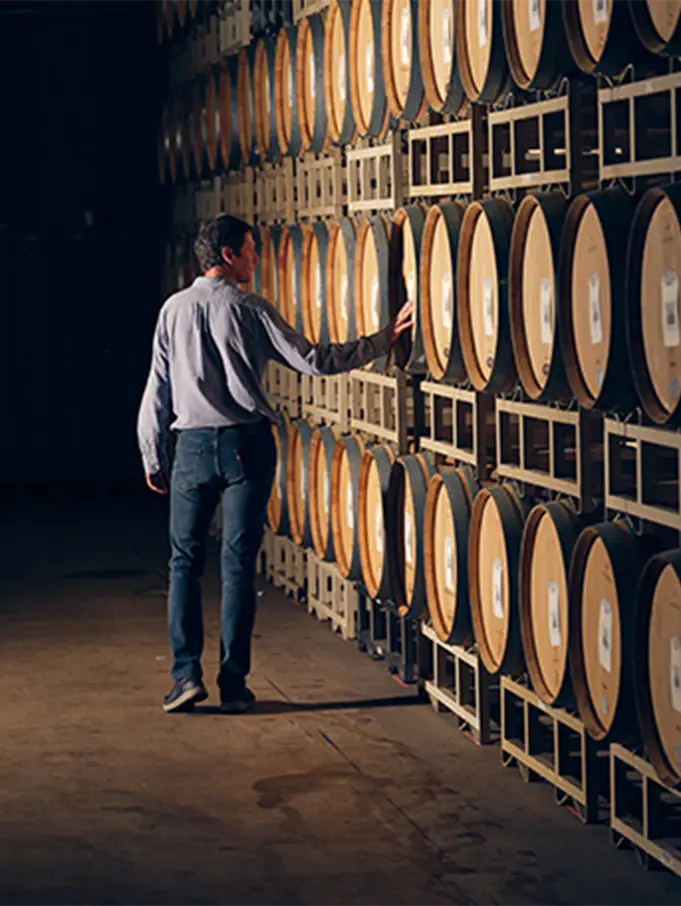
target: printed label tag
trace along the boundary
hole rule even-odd
[[[270,82],[269,75],[266,75],[266,107],[268,118],[271,114],[271,105],[270,86]],[[220,110],[216,109],[215,120],[216,120],[217,130],[219,133],[219,111]]]
[[[552,302],[552,291],[551,282],[548,277],[543,277],[541,285],[540,310],[541,316],[541,335],[542,343],[551,345],[553,341]]]
[[[452,45],[451,22],[450,8],[446,3],[443,8],[443,55],[445,64],[448,65],[452,63]]]
[[[317,309],[321,309],[322,305],[321,280],[321,270],[320,265],[321,264],[317,263],[315,271],[315,303]]]
[[[294,310],[297,308],[297,303],[296,284],[295,273],[292,269],[291,274],[291,298]]]
[[[453,538],[450,536],[445,536],[445,586],[448,591],[454,591],[453,562]]]
[[[293,73],[291,68],[289,68],[288,75],[288,90],[289,106],[293,108],[294,102],[294,88]]]
[[[611,648],[612,638],[612,607],[610,603],[607,599],[603,598],[600,603],[598,633],[598,654],[599,662],[605,671],[610,673],[612,669],[612,652]]]
[[[304,462],[301,458],[300,469],[300,489],[304,494],[305,488],[305,467]]]
[[[671,697],[672,705],[675,711],[681,714],[681,637],[677,635],[670,638],[670,669]]]
[[[681,339],[679,328],[678,307],[678,277],[676,269],[667,269],[661,279],[662,321],[664,344],[666,348],[679,346]]]
[[[354,530],[354,507],[352,483],[348,482],[346,486],[346,515],[348,527],[352,530]]]
[[[483,286],[483,305],[484,325],[485,335],[489,337],[494,336],[494,322],[493,299],[493,286],[491,277],[486,277]]]
[[[559,610],[559,590],[557,582],[552,580],[548,584],[548,603],[549,633],[550,643],[551,647],[560,647],[561,643],[560,615]]]
[[[312,99],[316,99],[316,74],[314,54],[310,52],[309,59],[309,72],[310,88],[310,92]]]
[[[404,517],[404,531],[405,553],[405,559],[408,566],[413,565],[413,522],[411,513],[405,510]]]
[[[596,345],[602,342],[603,338],[603,333],[600,300],[600,282],[598,274],[594,272],[589,279],[589,291],[590,329],[592,344]]]
[[[377,502],[375,510],[375,529],[376,549],[379,554],[383,554],[383,511],[381,502]]]
[[[366,49],[366,74],[367,92],[372,95],[374,91],[374,55],[373,57],[374,51],[373,44],[369,44]]]
[[[529,26],[531,33],[539,29],[541,25],[540,8],[540,0],[529,0]]]
[[[341,278],[341,301],[340,299],[341,316],[344,320],[348,321],[348,309],[347,305],[348,289],[348,278],[347,274],[343,274]]]
[[[282,479],[281,466],[281,461],[278,459],[277,463],[275,475],[275,487],[280,495],[282,490],[281,483]]]
[[[409,64],[410,58],[410,53],[409,42],[410,32],[409,11],[407,7],[403,7],[401,15],[401,63],[406,66]]]
[[[414,271],[410,271],[407,277],[407,293],[408,301],[416,302],[416,276]]]
[[[451,330],[453,322],[452,315],[452,288],[451,273],[445,272],[442,278],[442,313],[443,325],[447,330]]]
[[[478,29],[479,47],[483,48],[487,45],[488,37],[487,8],[487,0],[478,0]]]
[[[341,54],[338,61],[338,91],[339,97],[342,102],[346,102],[346,69],[345,54]]]
[[[500,619],[504,619],[503,596],[503,585],[502,562],[500,558],[495,558],[493,562],[492,571],[493,610],[494,616]]]
[[[330,505],[330,481],[329,476],[327,470],[323,474],[323,499],[324,511],[328,516]]]
[[[597,25],[607,22],[607,5],[606,0],[593,0],[594,23]]]
[[[372,277],[371,289],[372,297],[372,316],[375,329],[378,330],[380,323],[379,287],[379,280],[377,274]]]

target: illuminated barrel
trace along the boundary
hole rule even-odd
[[[329,343],[329,337],[326,302],[327,298],[327,264],[329,236],[325,222],[315,222],[312,227],[305,230],[303,242],[301,288],[303,332],[312,344]]]
[[[298,25],[296,64],[296,93],[301,142],[301,151],[321,152],[326,141],[327,129],[324,65],[324,25],[320,14],[314,14],[301,19]]]
[[[334,561],[334,550],[331,511],[331,488],[333,461],[338,437],[334,428],[326,425],[314,429],[310,443],[309,466],[309,500],[312,543],[315,553],[321,560]]]
[[[470,100],[476,102],[495,102],[511,85],[505,53],[502,20],[502,0],[457,0],[455,8],[456,18],[455,30],[457,62],[464,91]]]
[[[296,156],[301,152],[301,137],[295,91],[296,79],[296,68],[297,32],[295,27],[288,26],[281,29],[277,38],[275,56],[275,80],[274,95],[276,128],[280,151],[283,155]]]
[[[361,566],[357,519],[359,500],[359,482],[362,456],[365,449],[364,440],[358,435],[345,435],[338,440],[334,454],[332,469],[331,496],[331,505],[333,540],[336,562],[341,573],[344,577],[354,580],[361,579]]]
[[[351,0],[331,0],[326,15],[326,38],[324,48],[324,82],[327,117],[327,128],[329,139],[336,144],[343,146],[353,142],[355,137],[356,131],[350,93],[350,69],[349,64]]]
[[[388,325],[390,319],[389,283],[388,279],[389,245],[391,224],[387,217],[380,215],[358,222],[355,255],[355,274],[354,291],[356,330],[358,337],[373,334]],[[387,362],[387,355],[375,360],[369,367],[371,371],[385,369]]]
[[[354,293],[355,251],[356,238],[354,222],[343,217],[340,221],[328,223],[329,239],[326,280],[327,296],[327,318],[330,343],[343,343],[354,340],[356,336],[355,297]]]
[[[439,2],[418,3],[418,35],[421,70],[425,93],[429,105],[434,111],[455,114],[460,112],[466,105],[466,98],[456,61],[455,18],[455,0],[439,0]]]
[[[562,13],[562,5],[551,0],[508,0],[502,3],[502,19],[506,57],[513,80],[523,90],[549,89],[574,67],[568,50]]]
[[[267,511],[268,524],[274,533],[280,536],[288,536],[290,531],[287,488],[287,479],[290,425],[290,419],[287,414],[283,413],[280,422],[272,426],[272,431],[275,442],[277,461],[275,476],[268,504]]]
[[[615,0],[563,0],[562,9],[568,45],[576,64],[583,72],[614,75],[632,61],[640,48],[632,22],[629,4]]]
[[[386,518],[392,518],[391,510],[386,510],[386,500],[394,455],[392,447],[378,444],[365,451],[362,457],[359,482],[358,507],[358,534],[362,577],[369,596],[374,599],[391,599],[390,575],[387,546],[387,533]]]
[[[384,80],[389,109],[395,117],[410,120],[417,118],[424,108],[425,97],[419,53],[418,29],[419,25],[418,9],[419,5],[418,0],[384,0],[382,7],[382,39],[381,48]]]
[[[415,305],[414,316],[414,326],[410,335],[404,333],[394,348],[397,365],[414,374],[424,374],[426,370],[426,359],[421,330],[421,281],[420,262],[422,250],[422,240],[427,210],[424,205],[414,204],[400,209],[394,214],[390,240],[389,275],[389,296],[391,307],[391,314],[395,315],[407,300],[411,300]]]
[[[385,132],[389,119],[389,112],[383,79],[381,45],[381,4],[367,0],[352,0],[349,38],[350,42],[350,78],[351,100],[354,118],[360,136],[378,137]]]
[[[313,429],[305,419],[291,421],[289,430],[286,477],[287,503],[291,538],[298,545],[309,549],[312,545],[309,474],[311,441]]]
[[[270,38],[263,38],[257,42],[255,53],[254,72],[254,105],[256,146],[261,160],[271,162],[276,161],[279,154],[279,146],[277,137],[275,111],[275,41]]]

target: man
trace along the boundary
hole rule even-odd
[[[202,680],[203,625],[200,581],[204,566],[208,529],[220,496],[224,507],[221,558],[221,646],[218,682],[223,713],[246,712],[256,699],[246,685],[255,612],[255,566],[276,465],[271,423],[278,421],[261,388],[263,370],[270,359],[309,375],[332,375],[360,367],[385,354],[402,333],[411,328],[413,306],[408,302],[390,325],[378,333],[347,344],[313,345],[288,325],[271,304],[259,295],[242,291],[238,286],[249,282],[258,259],[251,227],[240,219],[224,215],[201,227],[194,247],[203,274],[189,287],[171,296],[160,310],[153,341],[152,363],[138,418],[138,439],[148,486],[160,495],[170,493],[170,581],[168,615],[174,685],[162,704],[166,712],[186,711],[209,696]],[[168,448],[171,429],[177,437],[171,477]]]

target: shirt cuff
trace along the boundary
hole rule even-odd
[[[388,354],[391,347],[386,327],[380,331],[370,336],[370,339],[376,351],[375,358],[379,358]]]

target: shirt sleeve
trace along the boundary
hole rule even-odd
[[[386,329],[344,344],[313,344],[305,337],[292,328],[270,302],[262,298],[258,312],[270,344],[270,357],[300,373],[316,376],[324,375],[329,376],[360,368],[377,358],[389,354],[390,344]]]
[[[169,461],[168,452],[168,440],[169,428],[172,418],[172,400],[169,365],[167,327],[165,323],[164,310],[162,309],[158,319],[153,339],[151,367],[139,410],[137,429],[139,447],[145,473],[152,474],[168,470]]]

